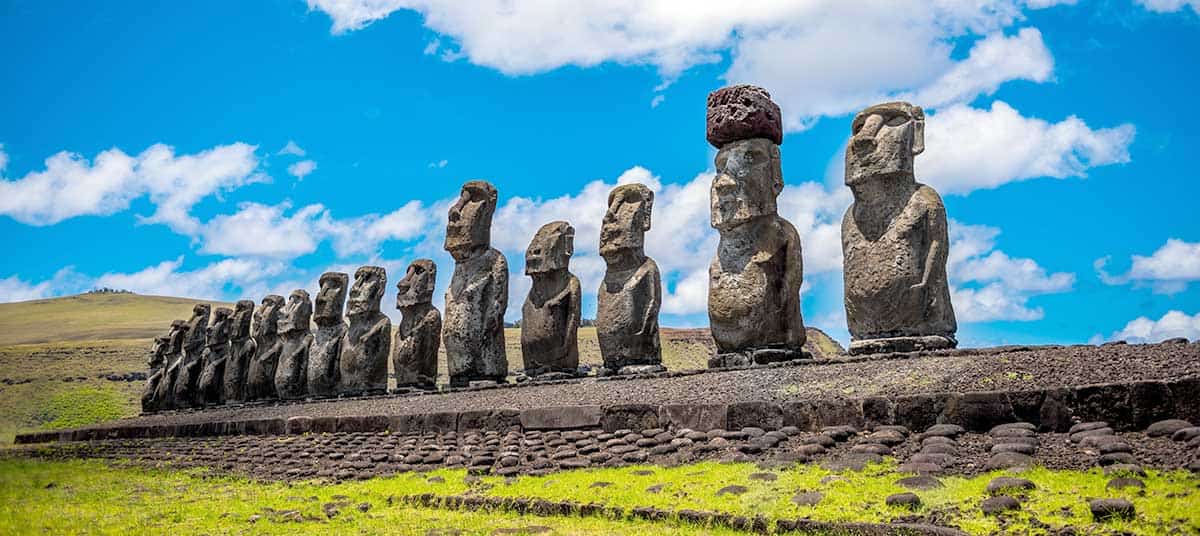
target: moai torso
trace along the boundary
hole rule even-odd
[[[314,397],[336,397],[338,380],[340,372],[339,359],[343,339],[347,328],[342,316],[347,292],[349,287],[349,275],[338,272],[327,272],[320,277],[321,288],[315,300],[314,322],[318,324],[308,356],[307,387],[308,395]]]
[[[198,383],[200,374],[202,370],[202,362],[205,345],[210,308],[208,304],[199,304],[194,307],[192,318],[188,322],[188,329],[184,340],[182,363],[177,373],[174,392],[174,399],[177,407],[190,407],[195,405],[199,402]]]
[[[449,210],[444,249],[454,257],[456,263],[450,284],[446,292],[443,331],[443,341],[446,352],[451,385],[462,386],[476,380],[504,381],[508,366],[504,343],[504,317],[508,301],[508,266],[504,255],[490,246],[490,227],[498,196],[494,187],[483,181],[471,181],[463,185],[459,199]]]
[[[223,393],[226,402],[242,402],[246,400],[245,389],[248,370],[250,362],[255,352],[256,343],[251,334],[252,320],[254,313],[254,302],[250,300],[240,300],[236,305],[232,321],[232,325],[229,356],[226,361],[223,383]]]
[[[167,348],[164,357],[164,366],[163,375],[156,387],[156,392],[153,398],[156,409],[171,409],[175,407],[174,396],[174,385],[182,364],[182,347],[187,328],[186,321],[176,320],[172,322],[168,338]]]
[[[224,402],[223,385],[223,379],[229,353],[229,343],[230,321],[233,311],[227,308],[221,307],[214,311],[212,321],[207,328],[206,346],[203,361],[203,367],[197,384],[198,394],[198,402],[204,404],[219,404]]]
[[[440,345],[442,322],[440,313],[431,303],[436,277],[436,265],[430,259],[420,259],[410,264],[405,277],[398,283],[397,308],[402,312],[402,319],[396,331],[392,347],[392,358],[397,388],[421,388],[430,389],[436,386],[438,353]]]
[[[339,393],[346,395],[387,392],[387,364],[390,351],[391,324],[387,316],[380,312],[380,303],[386,283],[386,275],[381,267],[362,267],[355,273],[355,282],[350,292],[348,307],[348,328],[343,338],[339,364],[340,368]]]
[[[535,375],[550,372],[576,374],[579,360],[577,340],[577,332],[580,321],[581,289],[578,278],[569,272],[569,261],[573,251],[574,228],[565,222],[552,222],[540,228],[527,249],[525,272],[534,280],[522,308],[521,339],[522,352],[526,374]]]
[[[166,371],[166,357],[170,339],[169,336],[156,337],[148,363],[150,367],[150,372],[143,390],[141,398],[142,412],[150,412],[159,409],[155,398],[157,393],[158,387]]]
[[[628,184],[614,188],[608,199],[608,208],[602,224],[600,238],[600,253],[607,263],[604,279],[599,289],[596,324],[597,334],[605,369],[602,373],[619,373],[623,367],[635,367],[639,373],[661,370],[661,351],[658,326],[658,313],[661,306],[661,276],[656,263],[644,254],[644,233],[650,229],[654,193],[643,184]]]
[[[307,372],[309,352],[313,338],[310,327],[312,305],[308,293],[303,290],[296,290],[289,296],[288,303],[280,314],[279,329],[282,340],[279,359],[274,378],[276,393],[282,399],[300,399],[305,397],[307,390]]]
[[[284,303],[283,296],[267,295],[254,313],[254,324],[255,354],[251,360],[247,373],[245,392],[246,401],[277,399],[274,379],[275,373],[282,350],[282,341],[277,333],[279,315]]]

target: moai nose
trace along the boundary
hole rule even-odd
[[[726,193],[736,189],[736,182],[728,174],[720,173],[712,186],[720,193]]]

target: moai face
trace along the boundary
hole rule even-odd
[[[382,267],[372,266],[363,266],[356,270],[354,283],[350,291],[347,314],[351,316],[372,314],[380,312],[380,304],[386,284],[386,272]]]
[[[206,337],[208,320],[210,316],[211,307],[207,304],[196,304],[193,309],[193,313],[192,317],[188,322],[188,331],[184,345],[187,348],[195,348],[203,346]]]
[[[152,347],[153,362],[161,363],[165,355],[168,354],[170,346],[170,336],[160,336],[154,338],[154,343]]]
[[[232,323],[231,336],[234,339],[244,339],[249,337],[251,333],[252,320],[254,313],[255,305],[252,300],[241,300],[236,303],[231,323]]]
[[[457,260],[464,260],[476,249],[490,246],[490,228],[498,197],[496,189],[490,184],[484,181],[471,181],[464,184],[461,190],[459,200],[449,209],[444,248]]]
[[[230,308],[220,307],[214,311],[206,332],[207,342],[208,346],[218,346],[228,342],[231,329],[230,321],[233,312]]]
[[[893,102],[872,106],[857,114],[852,124],[853,135],[846,151],[845,164],[845,181],[848,186],[854,186],[873,179],[912,178],[914,157],[924,150],[924,116],[922,108],[903,102]]]
[[[177,319],[172,322],[170,331],[168,336],[170,340],[169,343],[169,352],[173,354],[177,354],[181,352],[188,328],[186,321]]]
[[[641,184],[626,184],[613,189],[608,198],[608,209],[604,217],[600,234],[600,255],[605,258],[616,257],[634,252],[644,252],[644,235],[651,227],[651,216],[654,194],[649,188]]]
[[[309,330],[312,313],[312,303],[308,293],[302,289],[297,289],[290,294],[287,303],[280,312],[278,332],[285,333]]]
[[[315,299],[315,308],[314,315],[317,325],[329,325],[336,324],[341,321],[349,283],[349,275],[339,272],[326,272],[319,278],[320,289]]]
[[[540,228],[531,242],[526,252],[525,269],[525,275],[541,274],[568,269],[570,258],[573,253],[574,228],[566,222],[556,221],[547,224]]]
[[[730,142],[719,150],[715,159],[716,173],[711,190],[711,225],[718,230],[730,229],[758,217],[777,213],[776,199],[783,187],[779,148],[771,140],[764,138],[753,138]]]
[[[276,295],[269,295],[263,298],[260,306],[254,312],[254,333],[256,337],[263,337],[277,334],[279,313],[284,304],[284,300],[282,296]]]
[[[396,305],[397,309],[420,304],[431,303],[435,285],[437,271],[435,263],[429,259],[418,259],[409,265],[405,277],[397,285],[398,292]]]

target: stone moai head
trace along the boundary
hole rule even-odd
[[[231,309],[224,307],[218,307],[213,313],[206,331],[207,345],[211,347],[219,346],[228,343],[230,336],[231,328],[231,324],[230,320],[233,314]]]
[[[462,187],[459,198],[449,210],[444,247],[456,260],[462,260],[470,256],[471,251],[489,246],[492,218],[497,204],[498,194],[494,186],[487,182],[478,180],[465,183]]]
[[[186,321],[177,319],[172,321],[170,330],[168,336],[170,338],[168,351],[173,354],[179,354],[182,350],[183,344],[187,334],[188,326]]]
[[[263,298],[260,306],[254,312],[254,333],[256,337],[262,337],[276,335],[278,332],[278,321],[280,312],[285,304],[284,297],[277,295],[269,295]]]
[[[783,182],[778,144],[782,142],[782,127],[780,110],[764,89],[747,85],[737,85],[719,89],[709,95],[707,106],[707,138],[718,150],[715,160],[716,173],[711,188],[711,225],[719,230],[730,229],[759,217],[777,213],[776,200],[783,187]]]
[[[571,225],[564,221],[555,221],[542,226],[535,235],[527,249],[525,261],[525,275],[532,275],[543,274],[568,269],[570,258],[573,254],[573,242],[575,231]]]
[[[280,312],[278,330],[281,333],[309,331],[313,307],[309,294],[304,289],[297,289],[290,294],[286,304]]]
[[[355,272],[354,283],[350,290],[347,316],[365,315],[380,312],[382,298],[385,290],[387,280],[385,268],[376,266],[362,266]]]
[[[319,325],[334,325],[341,321],[349,285],[349,274],[338,272],[326,272],[319,277],[320,289],[315,299],[314,321]]]
[[[845,163],[845,181],[848,187],[873,179],[896,179],[913,180],[913,167],[915,156],[924,151],[924,114],[922,108],[905,102],[890,102],[872,106],[857,114],[852,123],[852,137],[846,150]]]
[[[611,191],[608,200],[608,208],[603,220],[600,235],[600,256],[605,257],[618,256],[632,252],[644,252],[644,235],[651,227],[651,217],[654,194],[646,185],[636,183],[618,186]]]
[[[154,342],[152,348],[152,354],[157,358],[161,358],[169,353],[171,338],[170,336],[158,336],[154,338]]]
[[[252,321],[255,307],[255,303],[251,300],[240,300],[236,303],[232,319],[231,339],[245,339],[249,337],[251,333]]]
[[[185,337],[184,347],[189,348],[196,348],[204,345],[207,333],[207,329],[211,308],[210,304],[196,304],[193,308],[193,314],[187,325],[187,334]]]
[[[396,308],[400,309],[414,305],[431,303],[436,281],[437,271],[436,264],[430,259],[419,259],[412,262],[408,267],[404,278],[398,282],[397,287],[398,291]]]

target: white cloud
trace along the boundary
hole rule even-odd
[[[1171,338],[1182,337],[1192,340],[1200,339],[1200,313],[1190,315],[1173,309],[1157,320],[1153,320],[1143,316],[1128,322],[1124,328],[1113,334],[1110,340],[1123,340],[1133,343],[1155,343]]]
[[[915,94],[902,98],[933,108],[956,102],[968,102],[980,94],[990,95],[1003,83],[1010,80],[1027,80],[1041,83],[1050,79],[1054,65],[1053,58],[1043,42],[1039,31],[1034,28],[1023,28],[1015,36],[1007,37],[1000,33],[992,34],[976,43],[965,60],[956,64],[941,75],[938,79]]]
[[[1142,5],[1148,10],[1154,12],[1163,13],[1176,12],[1188,7],[1192,9],[1194,13],[1200,14],[1200,0],[1136,0],[1137,3]]]
[[[987,226],[963,224],[950,219],[950,247],[947,267],[956,318],[962,323],[983,322],[1000,320],[1031,321],[1044,318],[1044,311],[1039,307],[1030,307],[1028,301],[1035,296],[1070,291],[1075,281],[1074,273],[1049,273],[1032,259],[1011,257],[1003,251],[995,249],[995,239],[1000,233],[999,229]]]
[[[295,143],[293,140],[289,140],[285,146],[275,153],[278,155],[291,155],[300,157],[304,157],[306,155],[306,151]]]
[[[428,165],[429,168],[445,168],[448,164],[448,160],[444,159],[431,162]]]
[[[249,183],[265,181],[266,177],[257,171],[256,147],[242,143],[214,147],[194,154],[176,156],[171,146],[156,144],[134,157],[114,148],[102,152],[91,162],[76,153],[60,152],[45,160],[45,170],[32,172],[17,180],[0,179],[0,213],[30,225],[51,225],[66,219],[83,215],[108,215],[127,209],[132,200],[148,195],[157,210],[142,220],[149,223],[163,223],[180,233],[193,234],[200,225],[189,213],[192,206],[206,196],[234,189]]]
[[[1170,237],[1166,243],[1148,257],[1133,254],[1130,269],[1126,274],[1115,276],[1108,274],[1104,268],[1111,257],[1105,257],[1095,261],[1094,266],[1102,281],[1110,285],[1121,285],[1131,283],[1138,285],[1150,285],[1155,292],[1165,294],[1173,294],[1184,291],[1189,283],[1200,280],[1200,243],[1191,243]]]
[[[303,161],[296,162],[288,166],[287,172],[297,178],[297,180],[303,180],[308,175],[317,169],[317,163],[312,160],[301,160]]]
[[[231,296],[261,296],[267,293],[269,280],[283,274],[287,267],[285,263],[251,259],[225,259],[191,271],[180,270],[184,259],[180,257],[173,260],[167,260],[134,273],[106,273],[96,279],[95,286],[125,289],[141,294],[179,296],[201,299],[223,300]]]
[[[7,165],[8,161],[8,154],[4,150],[4,145],[0,142],[0,173],[3,173]]]
[[[965,194],[975,190],[993,188],[1011,182],[1040,177],[1085,177],[1088,169],[1099,166],[1126,163],[1130,160],[1128,149],[1135,135],[1134,126],[1126,124],[1111,128],[1091,129],[1077,117],[1071,116],[1057,123],[1025,117],[1003,101],[994,101],[989,109],[979,109],[961,105],[952,106],[928,117],[926,131],[926,151],[916,159],[916,172],[919,180],[932,186],[943,194]]]

